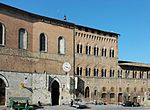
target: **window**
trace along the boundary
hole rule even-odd
[[[61,54],[65,54],[65,41],[63,37],[61,35],[58,39],[58,53]]]
[[[43,33],[41,33],[40,36],[40,51],[47,52],[47,36]]]
[[[106,87],[102,87],[102,91],[105,92],[106,92]]]
[[[114,70],[111,69],[110,72],[110,77],[114,77]]]
[[[143,79],[143,72],[140,72],[140,79]]]
[[[110,88],[111,92],[114,92],[115,88],[113,87]]]
[[[115,93],[110,93],[110,98],[115,98]]]
[[[89,55],[90,55],[91,51],[91,46],[89,46],[89,43],[86,47],[86,54]]]
[[[98,76],[98,68],[94,68],[94,76]]]
[[[0,45],[2,45],[3,47],[5,40],[5,27],[1,22],[0,25]]]
[[[141,92],[144,92],[144,90],[145,89],[141,88]]]
[[[106,93],[102,93],[101,98],[104,99],[108,96],[107,95]]]
[[[102,77],[106,77],[106,69],[102,69],[101,73],[102,71]]]
[[[94,48],[94,56],[98,56],[99,52],[99,49],[96,45]]]
[[[122,92],[122,88],[120,86],[119,88],[119,92]]]
[[[105,56],[106,58],[107,50],[104,46],[104,48],[102,48],[102,56]]]
[[[130,71],[126,70],[125,73],[125,78],[129,78]]]
[[[27,31],[25,29],[21,28],[20,30],[19,28],[19,48],[22,49],[27,49],[28,35]]]
[[[136,78],[137,74],[137,72],[133,71],[133,78]]]
[[[129,92],[130,90],[129,86],[128,88],[127,86],[126,91]]]
[[[80,44],[77,44],[77,53],[82,53],[82,44],[78,43]]]
[[[87,67],[86,70],[86,76],[90,76],[90,73],[91,69]]]
[[[118,70],[118,78],[122,78],[122,70]]]
[[[134,91],[135,93],[137,89],[137,88],[135,86]]]
[[[147,79],[150,79],[150,74],[148,70],[147,73]]]
[[[114,49],[112,47],[110,50],[109,56],[112,58],[115,56],[114,53]]]
[[[89,98],[89,91],[90,93],[89,87],[86,87],[85,90],[85,98]]]
[[[77,67],[77,75],[82,76],[82,67]]]
[[[94,90],[94,95],[97,96],[97,90]]]

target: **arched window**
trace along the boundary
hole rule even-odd
[[[5,39],[5,27],[1,22],[0,24],[0,45],[4,45]]]
[[[77,67],[77,75],[82,76],[82,67]]]
[[[140,79],[143,79],[143,71],[141,71],[140,74]]]
[[[94,48],[94,56],[98,56],[99,52],[99,47],[98,49],[97,44]]]
[[[101,73],[102,77],[106,77],[106,69],[102,69],[101,71],[102,75]]]
[[[118,78],[122,78],[122,70],[118,70]]]
[[[113,87],[110,88],[111,92],[114,92],[115,88]]]
[[[89,98],[89,94],[90,92],[89,87],[86,87],[85,90],[85,98]]]
[[[98,68],[94,68],[94,76],[98,76]]]
[[[147,79],[150,79],[150,74],[148,70],[147,73]]]
[[[47,52],[47,36],[43,33],[41,33],[40,36],[40,51]]]
[[[122,88],[120,86],[119,88],[119,92],[122,92]]]
[[[141,91],[142,92],[144,92],[144,88],[142,86]]]
[[[127,86],[126,91],[129,92],[130,90],[129,86],[128,88]]]
[[[82,53],[82,44],[80,43],[78,44],[77,45],[77,53]]]
[[[135,71],[133,71],[133,78],[136,78],[137,76],[137,72]]]
[[[86,69],[86,76],[90,76],[91,69],[88,67]]]
[[[116,72],[112,69],[110,69],[110,77],[114,77],[114,72]]]
[[[63,37],[61,35],[58,39],[58,53],[61,54],[65,54],[65,41]]]
[[[94,89],[94,95],[97,96],[98,94],[98,93],[97,89]]]
[[[115,93],[110,93],[110,99],[115,98]]]
[[[107,50],[104,46],[102,49],[102,56],[105,56],[106,58],[107,54]]]
[[[21,28],[20,30],[19,28],[19,48],[22,49],[27,49],[28,35],[27,31],[25,29]]]
[[[136,86],[135,88],[134,86],[134,92],[138,91],[137,90]]]
[[[111,47],[109,55],[111,58],[115,57],[114,49],[112,48]]]
[[[129,78],[130,72],[131,71],[127,70],[125,72],[125,78]]]
[[[86,47],[86,54],[89,55],[90,55],[91,51],[91,46],[89,46],[89,43]]]
[[[102,91],[105,92],[106,92],[106,87],[102,87]]]

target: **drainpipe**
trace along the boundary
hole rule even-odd
[[[74,100],[76,96],[75,91],[76,93],[75,88],[75,25],[74,23],[73,36],[73,81],[74,79],[73,84],[73,98]]]

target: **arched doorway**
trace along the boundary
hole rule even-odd
[[[6,86],[3,80],[0,78],[0,105],[5,105],[5,88]]]
[[[56,80],[52,83],[51,88],[52,88],[51,95],[52,101],[52,105],[59,105],[59,94],[60,96],[59,88],[59,84]]]
[[[136,103],[137,103],[137,97],[133,97],[133,102]]]
[[[123,96],[122,98],[122,93],[119,93],[118,96],[118,104],[122,104]]]
[[[85,92],[85,98],[89,98],[89,91],[90,93],[89,87],[86,87]]]

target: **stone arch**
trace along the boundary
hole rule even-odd
[[[9,84],[7,78],[6,80],[6,76],[5,78],[4,76],[0,74],[0,80],[1,78],[4,82],[7,88],[8,86],[9,88]]]
[[[53,82],[56,81],[59,83],[59,84],[61,88],[61,83],[59,79],[56,77],[54,77],[51,82],[50,85],[51,88]]]
[[[85,88],[85,98],[89,98],[90,92],[90,90],[88,86]]]
[[[51,82],[50,86],[51,90],[51,104],[54,105],[59,105],[60,103],[60,87],[61,85],[59,80],[57,79],[59,78],[54,77],[54,78]]]
[[[99,95],[98,94],[98,88],[96,87],[94,87],[93,90],[95,96]]]
[[[6,101],[6,87],[8,87],[8,82],[4,76],[0,74],[0,105],[5,105]]]

